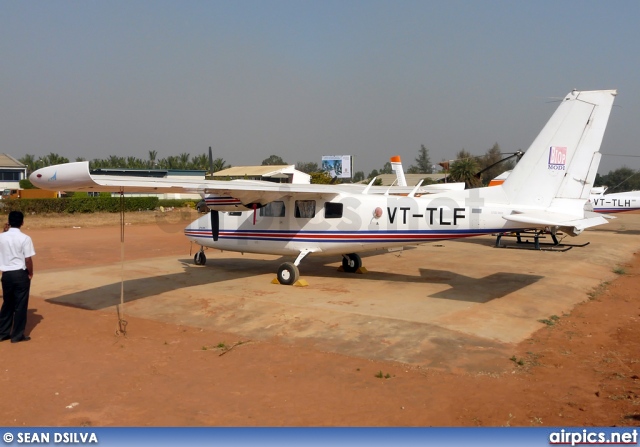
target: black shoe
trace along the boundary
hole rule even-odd
[[[31,338],[28,336],[23,336],[22,338],[16,339],[11,339],[11,343],[16,343],[25,341],[29,341]]]
[[[9,340],[11,337],[8,335],[0,337],[0,342],[3,341]]]

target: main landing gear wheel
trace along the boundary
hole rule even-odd
[[[284,262],[286,263],[281,264],[278,270],[277,274],[277,278],[279,283],[285,285],[291,285],[298,281],[299,277],[299,271],[297,266],[293,263],[289,262]]]
[[[198,251],[195,255],[194,257],[194,261],[196,265],[205,265],[206,263],[206,257],[203,251]]]
[[[362,263],[361,259],[359,255],[354,253],[343,255],[342,262],[342,266],[345,272],[351,273],[355,273],[358,269],[362,267]]]

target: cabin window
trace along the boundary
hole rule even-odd
[[[296,200],[295,203],[295,218],[312,218],[315,216],[315,212],[316,202],[313,200]]]
[[[231,216],[241,216],[242,214],[242,212],[229,212],[228,214]]]
[[[285,217],[285,205],[283,201],[275,201],[267,204],[259,209],[260,213],[260,216],[269,217]]]
[[[324,206],[325,208],[325,218],[329,219],[334,218],[342,218],[343,212],[343,204],[341,203],[325,202]]]

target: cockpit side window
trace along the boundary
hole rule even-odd
[[[259,215],[266,217],[285,217],[285,205],[283,201],[275,201],[267,204],[259,209]]]

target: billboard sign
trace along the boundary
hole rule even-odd
[[[330,155],[326,156],[322,156],[322,170],[327,172],[332,177],[351,179],[352,175],[352,157],[349,155]]]

